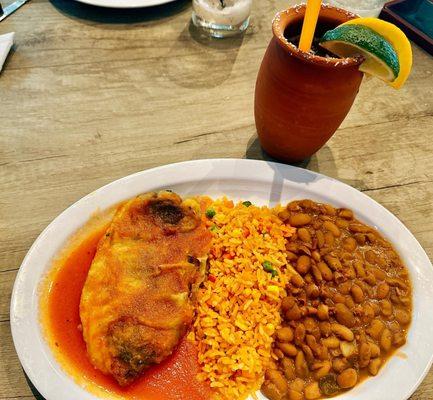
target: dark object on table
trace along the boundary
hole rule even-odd
[[[1,4],[0,5],[0,21],[4,20],[7,17],[13,13],[28,1],[30,0],[16,0],[16,1],[4,7],[6,8],[2,9]]]
[[[401,28],[409,38],[428,52],[433,55],[433,0],[395,0],[388,3],[386,3],[380,14],[379,18],[393,23]]]

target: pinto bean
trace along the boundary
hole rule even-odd
[[[282,373],[278,370],[268,369],[266,372],[265,377],[275,385],[279,392],[284,393],[288,390],[288,384]]]
[[[343,248],[348,251],[351,252],[353,252],[357,247],[357,243],[355,239],[351,237],[348,237],[343,240]]]
[[[411,316],[409,312],[407,310],[401,309],[397,309],[395,312],[395,317],[398,322],[403,325],[404,325],[408,324],[411,320]]]
[[[295,343],[300,344],[304,341],[306,333],[305,326],[301,323],[299,323],[296,327],[295,329],[294,336]]]
[[[349,266],[346,262],[346,266],[345,264],[342,272],[344,276],[348,279],[352,280],[356,278],[356,274],[355,270],[353,266],[349,264]]]
[[[338,303],[335,307],[335,312],[337,321],[341,324],[347,327],[353,327],[355,324],[355,317],[354,315],[348,307],[344,304]]]
[[[289,358],[283,358],[281,362],[282,369],[285,376],[288,381],[292,380],[292,379],[296,378],[296,376],[294,360]]]
[[[347,359],[343,358],[334,358],[332,362],[332,367],[335,372],[340,373],[349,367],[350,365]]]
[[[315,400],[320,398],[322,394],[321,393],[318,382],[312,382],[306,386],[304,391],[306,400]]]
[[[349,296],[346,296],[345,304],[349,309],[353,309],[356,305],[352,297],[348,295]]]
[[[299,213],[295,214],[292,214],[289,218],[289,224],[294,227],[297,227],[306,225],[310,223],[311,221],[311,216],[307,214],[303,213]]]
[[[301,275],[305,275],[310,269],[311,265],[311,258],[305,255],[301,255],[297,260],[296,269]]]
[[[340,209],[340,212],[339,210],[338,215],[342,218],[350,220],[353,219],[354,215],[353,216],[353,211],[352,211],[348,209]]]
[[[370,348],[371,358],[375,358],[380,356],[381,352],[380,347],[376,344],[372,342],[370,342],[368,343]]]
[[[296,356],[295,361],[295,370],[297,374],[299,377],[304,378],[308,375],[308,365],[307,365],[304,353],[301,351],[299,351]]]
[[[296,321],[302,318],[302,314],[301,310],[297,304],[290,309],[285,312],[285,316],[287,320],[292,321]]]
[[[348,368],[342,372],[337,376],[337,382],[340,387],[346,389],[351,388],[355,386],[358,380],[358,375],[356,370],[352,368]]]
[[[303,396],[302,392],[298,392],[294,390],[290,389],[289,390],[287,393],[287,396],[288,400],[304,400],[304,396]]]
[[[304,343],[301,347],[305,357],[307,364],[307,365],[311,365],[315,360],[315,356],[314,356],[313,352],[310,347],[309,347],[305,344]]]
[[[295,287],[299,288],[303,286],[304,286],[305,282],[303,278],[299,275],[297,274],[295,274],[291,276],[290,281]]]
[[[370,231],[372,229],[364,225],[357,223],[352,223],[349,225],[349,229],[351,232],[358,233],[366,233]]]
[[[333,294],[332,298],[334,302],[335,303],[345,303],[346,298],[345,297],[343,294],[336,292],[338,293],[334,293],[334,296]]]
[[[372,272],[368,271],[365,277],[364,276],[364,281],[370,285],[371,286],[375,286],[377,282],[377,280],[375,276]]]
[[[382,361],[380,358],[376,358],[371,360],[368,366],[368,370],[371,375],[375,376],[378,374]]]
[[[383,315],[386,317],[390,317],[393,313],[393,307],[391,301],[385,299],[380,301],[380,306],[382,315]]]
[[[290,381],[289,388],[291,389],[298,392],[302,392],[304,390],[305,382],[300,378],[296,378],[296,379],[291,382]]]
[[[366,236],[367,240],[371,243],[375,243],[377,241],[377,237],[376,236],[373,232],[370,232],[366,234]]]
[[[366,329],[366,332],[372,337],[377,340],[379,339],[385,327],[384,323],[379,319],[374,319],[371,323],[369,327],[369,328]]]
[[[324,360],[326,361],[322,361],[314,362],[311,367],[314,376],[317,380],[328,374],[332,366],[330,361],[328,360]]]
[[[322,303],[321,305],[320,303],[318,308],[317,306],[317,318],[318,318],[323,321],[330,319],[329,318],[329,307],[326,305]]]
[[[391,331],[387,328],[385,328],[382,332],[381,336],[380,337],[380,347],[386,352],[388,352],[390,349],[392,345],[392,335]]]
[[[371,303],[370,304],[373,309],[376,316],[380,314],[380,306],[376,303],[373,302]]]
[[[308,199],[303,199],[297,202],[296,200],[294,203],[298,203],[301,207],[306,209],[317,210],[318,208],[318,204],[312,200]],[[302,389],[298,390],[301,391],[302,391]]]
[[[321,273],[323,278],[327,281],[332,281],[333,279],[333,273],[326,263],[322,262],[318,262],[317,265],[317,266]]]
[[[359,365],[360,368],[364,368],[367,367],[370,361],[371,355],[371,348],[369,344],[365,342],[363,342],[359,347],[359,355],[358,359]]]
[[[349,359],[356,354],[357,350],[355,343],[356,342],[350,342],[342,341],[340,344],[340,349],[343,356],[347,359]]]
[[[293,340],[294,336],[292,328],[288,327],[283,327],[276,331],[276,335],[279,342],[290,342]]]
[[[404,333],[400,331],[393,333],[393,345],[399,347],[405,344],[406,342],[406,337]]]
[[[315,299],[320,296],[320,291],[318,287],[318,286],[313,283],[312,283],[308,285],[307,286],[305,290],[308,298],[311,299]]]
[[[329,204],[323,204],[322,207],[323,212],[327,215],[334,216],[338,213],[337,212],[335,208]]]
[[[339,228],[344,229],[348,228],[349,224],[349,222],[347,220],[343,219],[337,219],[335,223]]]
[[[351,294],[353,298],[353,300],[357,303],[361,303],[364,301],[365,297],[364,293],[361,287],[355,284],[351,286]]]
[[[407,284],[402,280],[398,278],[387,278],[387,283],[391,286],[395,287],[395,286],[403,290],[407,290]]]
[[[272,400],[282,400],[285,393],[281,393],[275,385],[271,382],[267,382],[265,381],[262,386],[261,389],[262,393],[266,396],[267,399]]]
[[[366,241],[366,235],[362,233],[357,233],[353,235],[354,238],[358,244],[359,245],[365,245]]]
[[[379,299],[383,299],[387,297],[389,295],[390,289],[389,285],[385,282],[381,282],[377,287],[376,292],[376,297]]]
[[[366,273],[365,268],[363,262],[359,260],[355,260],[354,265],[355,270],[357,275],[357,277],[362,278],[366,276]]]
[[[300,240],[301,240],[304,242],[311,243],[312,241],[311,235],[307,228],[300,228],[297,230],[297,234]]]
[[[323,279],[323,278],[322,274],[317,266],[313,264],[311,268],[312,274],[317,283],[321,283]]]
[[[288,221],[290,217],[290,212],[286,209],[278,213],[278,217],[284,222]]]
[[[377,280],[385,280],[387,276],[386,277],[386,273],[382,270],[378,268],[370,268],[370,270],[375,276]]]
[[[330,322],[326,321],[322,321],[320,322],[319,323],[319,327],[322,337],[328,337],[331,333],[331,326]]]
[[[334,348],[339,348],[340,344],[340,340],[338,339],[334,336],[331,337],[325,338],[320,342],[325,346],[325,347],[333,349]]]
[[[375,316],[375,312],[373,307],[369,304],[368,303],[364,305],[362,309],[363,314],[362,317],[363,322],[369,322],[373,320]]]
[[[354,339],[354,335],[352,331],[347,327],[343,325],[334,323],[335,324],[331,324],[331,329],[334,334],[344,340],[349,341],[353,341]]]
[[[341,235],[341,231],[338,227],[337,225],[330,221],[326,221],[323,223],[323,227],[330,232],[331,232],[334,237],[340,237]]]
[[[337,257],[329,255],[327,255],[324,257],[327,264],[332,270],[337,271],[342,269],[342,267],[341,263]]]
[[[280,349],[276,348],[274,348],[273,351],[274,355],[279,359],[280,359],[284,358],[284,354]]]
[[[319,330],[317,321],[312,317],[306,317],[303,322],[306,332],[314,335],[314,332],[319,331],[319,339],[320,337],[320,332]]]
[[[317,343],[316,338],[312,335],[306,335],[306,340],[307,344],[316,356],[318,356],[318,354],[320,354],[321,349],[319,344]]]
[[[316,234],[317,244],[319,248],[319,249],[323,247],[325,243],[325,239],[324,235],[322,231],[316,231]]]
[[[374,264],[376,260],[376,253],[371,250],[368,250],[365,254],[365,260],[371,264]]]
[[[321,256],[319,252],[316,250],[312,252],[312,258],[317,262],[321,260]]]
[[[282,299],[281,308],[283,311],[287,311],[293,307],[296,303],[296,301],[294,297],[292,296],[288,296]]]
[[[346,295],[350,293],[352,285],[352,282],[350,281],[346,281],[342,283],[338,286],[338,291],[342,294]]]
[[[334,246],[335,240],[335,236],[329,231],[325,231],[324,234],[325,243],[327,247],[331,248]]]
[[[297,355],[298,351],[296,347],[292,344],[290,343],[276,342],[278,343],[276,344],[281,351],[286,355],[290,357],[294,357]]]

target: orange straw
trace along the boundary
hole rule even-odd
[[[321,6],[321,0],[307,0],[307,3],[305,15],[303,23],[299,45],[299,49],[302,51],[307,52],[311,49],[312,44],[320,10]]]

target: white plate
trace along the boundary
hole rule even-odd
[[[95,210],[104,209],[118,202],[147,191],[169,188],[183,195],[205,194],[216,197],[224,194],[234,199],[244,199],[259,204],[285,203],[293,199],[306,198],[332,203],[338,207],[348,207],[354,210],[358,218],[368,224],[377,227],[382,234],[392,242],[410,271],[414,298],[413,320],[408,337],[408,342],[398,353],[404,353],[406,357],[395,356],[383,367],[378,377],[367,380],[353,390],[339,396],[338,400],[405,400],[411,395],[427,373],[432,362],[433,348],[432,332],[433,322],[433,268],[427,256],[415,238],[397,218],[376,202],[353,188],[338,181],[310,171],[279,164],[252,160],[220,159],[216,160],[201,160],[169,165],[137,173],[108,184],[78,201],[57,217],[41,234],[30,249],[23,262],[16,278],[11,301],[11,323],[13,339],[20,360],[29,378],[47,400],[90,400],[96,397],[80,387],[64,372],[54,358],[43,337],[38,318],[39,311],[38,284],[49,268],[52,259],[65,244],[68,238],[85,223]]]
[[[134,8],[147,7],[159,5],[169,3],[176,0],[77,0],[77,1],[88,4],[96,6],[114,8]]]

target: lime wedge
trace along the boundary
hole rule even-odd
[[[341,57],[349,57],[362,56],[364,60],[359,68],[363,72],[368,73],[381,79],[387,82],[392,82],[398,77],[400,70],[400,65],[398,56],[394,48],[384,37],[368,27],[361,25],[341,25],[334,29],[326,32],[320,41],[320,45],[329,51]]]
[[[393,82],[389,82],[389,85],[397,89],[402,87],[410,74],[412,66],[412,51],[410,42],[402,30],[395,25],[377,18],[369,17],[364,18],[357,18],[347,21],[342,25],[361,25],[370,28],[388,41],[397,53],[399,61],[400,67],[399,75]]]

